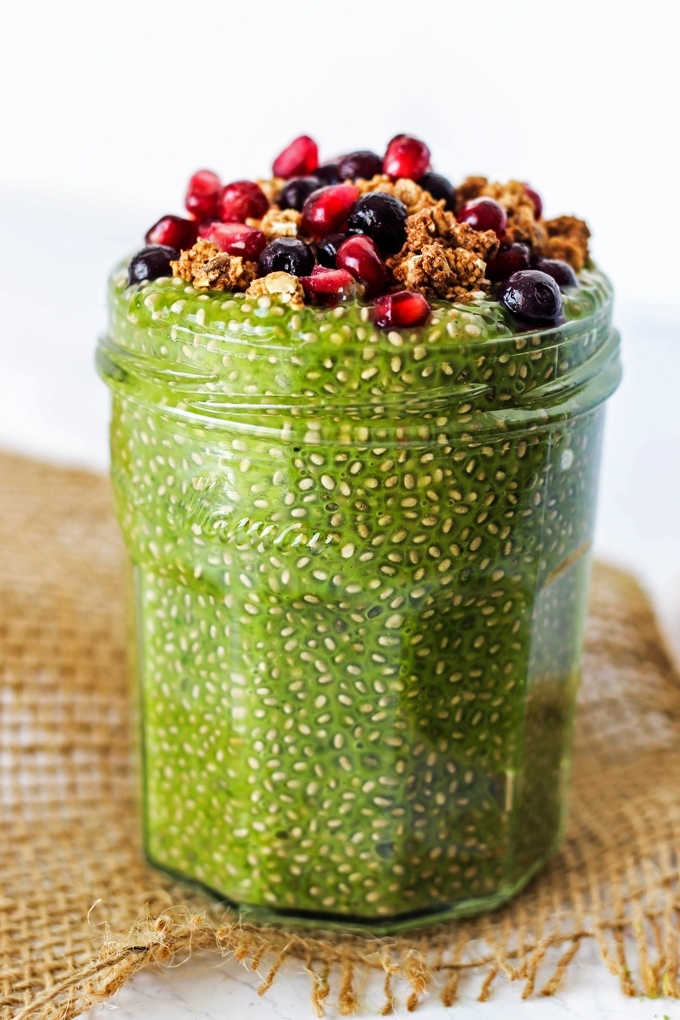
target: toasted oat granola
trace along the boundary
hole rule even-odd
[[[298,237],[301,213],[294,209],[280,209],[274,204],[260,221],[251,219],[246,221],[247,225],[261,230],[269,241],[282,237]]]
[[[272,297],[278,298],[283,304],[287,304],[294,309],[301,309],[304,305],[304,290],[298,277],[285,272],[274,272],[252,281],[246,292],[246,296],[251,298]]]
[[[220,251],[214,243],[199,238],[191,249],[181,252],[179,260],[171,262],[174,277],[178,276],[191,283],[197,289],[227,290],[240,291],[245,290],[256,276],[257,268],[256,263],[244,261],[241,256],[233,256]]]
[[[543,222],[548,236],[544,246],[544,254],[550,258],[562,260],[570,264],[575,271],[579,272],[585,267],[589,260],[589,253],[588,240],[590,236],[590,230],[585,222],[573,216],[562,216]]]

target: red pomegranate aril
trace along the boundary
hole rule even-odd
[[[360,196],[359,190],[355,186],[342,184],[328,186],[317,190],[308,197],[303,206],[301,225],[304,231],[319,240],[328,234],[342,229],[352,208]]]
[[[243,257],[246,261],[257,261],[267,242],[265,234],[261,231],[241,223],[231,222],[225,223],[218,221],[213,221],[200,225],[199,236],[214,243],[221,252],[225,252],[231,255]]]
[[[466,222],[474,229],[478,231],[493,230],[499,238],[504,234],[507,227],[507,215],[505,209],[493,199],[485,197],[480,197],[467,203],[456,215],[459,222]]]
[[[310,276],[302,277],[301,281],[306,291],[316,295],[339,295],[348,293],[354,285],[354,277],[347,271],[343,269],[331,269],[316,265]]]
[[[373,318],[376,325],[381,328],[392,327],[414,327],[424,325],[431,312],[430,306],[425,298],[417,292],[402,291],[392,294],[387,294],[377,299],[374,306]]]
[[[392,139],[388,146],[383,162],[383,171],[393,179],[404,178],[416,180],[423,176],[430,166],[430,152],[425,143],[413,137],[401,134]]]
[[[310,176],[319,165],[318,150],[317,144],[308,136],[303,135],[295,139],[287,148],[282,151],[273,163],[273,176],[278,177],[289,178],[297,176]]]
[[[179,250],[188,250],[195,244],[198,234],[198,226],[195,221],[170,214],[162,217],[149,229],[145,236],[146,245],[158,245],[170,247]]]
[[[243,223],[248,218],[261,219],[269,209],[269,203],[262,189],[253,182],[244,180],[230,183],[224,187],[221,194],[219,215],[222,221]]]
[[[534,207],[535,217],[537,220],[541,218],[543,209],[542,200],[539,194],[525,182],[523,184],[524,190],[527,196],[531,201]]]
[[[365,293],[367,297],[374,296],[382,291],[386,283],[387,272],[374,241],[366,235],[355,235],[348,238],[339,248],[336,260],[337,268],[346,270],[356,279],[365,285]]]
[[[199,170],[190,178],[185,199],[185,205],[190,214],[198,221],[204,221],[218,216],[220,197],[222,186],[219,176],[210,170]]]

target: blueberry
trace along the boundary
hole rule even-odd
[[[445,207],[451,211],[455,211],[455,201],[456,193],[454,188],[450,181],[442,175],[428,170],[417,182],[419,186],[430,193],[435,200],[445,199]]]
[[[296,177],[289,180],[285,185],[278,196],[277,203],[281,209],[292,209],[301,211],[305,201],[312,192],[323,186],[322,182],[317,176],[308,176],[304,177]]]
[[[343,158],[339,163],[337,172],[340,180],[363,178],[370,181],[376,174],[382,174],[382,158],[370,151],[363,150],[351,153]]]
[[[313,252],[307,244],[295,238],[283,237],[270,242],[263,250],[258,261],[258,276],[265,276],[273,272],[282,271],[297,276],[306,276],[311,274],[315,264]]]
[[[393,196],[379,191],[362,196],[356,203],[348,219],[347,223],[350,233],[367,235],[375,242],[383,257],[387,257],[398,252],[403,245],[406,237],[405,227],[407,211],[403,203]]]
[[[536,264],[536,269],[548,275],[553,278],[561,289],[578,286],[578,280],[574,271],[568,263],[560,260],[544,259],[539,259]]]
[[[131,260],[128,269],[127,285],[149,281],[162,277],[172,276],[171,262],[180,259],[180,252],[172,247],[161,245],[150,245],[140,250]]]
[[[491,282],[499,282],[505,280],[513,273],[530,268],[531,256],[528,246],[521,243],[502,243],[496,255],[487,261],[486,276]]]
[[[338,162],[332,162],[320,166],[314,171],[314,175],[321,181],[323,186],[334,185],[340,183],[340,179],[338,175]]]
[[[322,239],[317,248],[317,258],[320,265],[329,268],[336,268],[336,257],[339,248],[349,235],[345,233],[334,233],[328,235]]]
[[[513,318],[526,325],[538,327],[556,325],[562,317],[563,303],[559,287],[554,279],[546,273],[533,269],[514,272],[499,290],[498,299]]]

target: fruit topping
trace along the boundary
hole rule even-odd
[[[375,324],[380,328],[395,327],[414,327],[423,325],[429,316],[431,309],[427,301],[421,294],[408,291],[402,291],[392,294],[388,294],[378,298],[375,303],[373,316]]]
[[[337,255],[339,248],[349,235],[343,232],[330,234],[323,238],[319,243],[317,249],[317,259],[321,266],[328,268],[335,268]]]
[[[393,179],[400,178],[409,178],[417,182],[430,167],[430,153],[428,148],[422,141],[410,136],[402,134],[392,139],[388,146],[383,162],[383,172]]]
[[[305,201],[302,212],[302,227],[304,231],[313,237],[320,239],[328,234],[342,229],[352,208],[359,198],[359,190],[351,185],[340,184],[324,187],[312,193]]]
[[[187,190],[185,201],[186,210],[197,220],[201,221],[217,217],[219,213],[219,205],[222,186],[219,176],[210,170],[198,170],[190,179]]]
[[[179,250],[191,248],[197,239],[198,233],[198,228],[195,221],[169,214],[158,220],[145,235],[146,245],[165,246]]]
[[[536,263],[535,268],[541,272],[545,273],[553,278],[561,289],[578,286],[578,280],[574,271],[570,265],[564,261],[553,259],[541,259]]]
[[[369,181],[376,175],[382,173],[383,160],[372,151],[362,150],[347,155],[339,162],[337,172],[339,180],[354,179],[361,178]]]
[[[297,176],[309,176],[318,168],[318,149],[316,143],[308,136],[304,135],[295,139],[287,148],[282,151],[273,163],[273,173],[275,177],[291,178]]]
[[[555,325],[560,321],[563,310],[563,303],[559,286],[551,276],[538,270],[530,269],[514,273],[501,287],[498,297],[500,302],[513,318],[524,324],[537,327]]]
[[[535,216],[537,220],[541,219],[543,207],[542,200],[539,194],[524,181],[523,185],[525,193],[532,203],[534,208]]]
[[[301,281],[306,291],[315,295],[326,296],[344,296],[351,291],[355,283],[354,278],[347,270],[326,268],[317,265],[310,276],[303,277]]]
[[[439,200],[444,199],[445,203],[445,208],[451,211],[455,211],[455,203],[456,193],[454,188],[450,181],[444,176],[434,172],[428,171],[417,181],[418,185],[430,194],[434,199]]]
[[[258,259],[258,275],[263,276],[276,272],[284,272],[297,277],[307,276],[311,274],[315,264],[313,252],[307,244],[295,238],[283,237],[270,242],[264,249]]]
[[[498,252],[487,262],[486,275],[491,282],[501,282],[516,272],[530,268],[531,262],[530,250],[527,245],[520,243],[506,243],[500,245]]]
[[[254,182],[244,180],[231,183],[225,186],[221,194],[219,216],[225,222],[239,222],[244,223],[247,218],[259,219],[264,216],[269,207],[269,203],[261,188]]]
[[[318,177],[324,186],[337,184],[340,183],[340,179],[338,175],[338,162],[330,162],[318,167],[314,172],[314,176]]]
[[[219,251],[242,256],[245,260],[256,261],[267,244],[267,238],[263,232],[240,223],[223,223],[219,221],[213,221],[201,225],[199,232],[200,237],[214,243]]]
[[[133,256],[128,268],[127,285],[155,280],[160,277],[173,276],[171,262],[178,259],[180,255],[179,251],[168,246],[162,245],[151,245],[143,248]]]
[[[403,245],[406,237],[405,227],[407,216],[407,210],[401,201],[392,195],[380,192],[364,194],[357,202],[347,220],[349,233],[367,235],[375,242],[382,256],[387,257],[399,251]]]
[[[320,189],[323,185],[322,181],[317,176],[294,177],[288,181],[281,191],[278,197],[277,203],[281,209],[293,209],[301,211],[306,200],[313,191]]]
[[[503,207],[493,199],[485,197],[479,197],[465,204],[457,214],[457,219],[461,222],[466,222],[474,229],[478,231],[493,230],[500,239],[505,232],[507,225],[507,215]]]
[[[362,235],[350,236],[340,247],[336,259],[337,268],[346,270],[356,279],[365,285],[365,296],[372,296],[380,293],[386,282],[387,272],[374,241],[370,237]]]

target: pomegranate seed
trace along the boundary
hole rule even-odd
[[[267,244],[266,236],[260,230],[249,227],[244,224],[233,222],[223,223],[218,220],[202,224],[199,228],[199,236],[214,243],[220,251],[236,256],[240,256],[249,261],[256,261]]]
[[[527,245],[521,243],[501,244],[497,254],[487,262],[486,275],[491,282],[499,282],[508,278],[512,273],[530,268],[530,251]]]
[[[198,234],[197,224],[192,220],[173,215],[166,215],[156,222],[145,235],[146,245],[167,246],[179,250],[188,250],[195,244]]]
[[[485,197],[481,197],[468,202],[457,214],[458,222],[466,222],[474,229],[478,231],[493,230],[500,238],[504,233],[507,226],[507,215],[503,207],[493,199]]]
[[[536,219],[540,219],[543,211],[542,200],[539,194],[524,181],[523,185],[526,195],[533,203]]]
[[[366,235],[355,235],[348,238],[339,248],[336,260],[337,267],[348,271],[355,278],[364,284],[366,288],[366,296],[372,296],[379,293],[385,287],[387,272],[374,241]]]
[[[316,295],[331,296],[344,296],[354,287],[354,278],[349,272],[343,269],[331,269],[316,265],[310,276],[302,277],[301,281],[306,291]]]
[[[413,327],[423,325],[429,316],[431,309],[426,299],[419,293],[406,291],[381,296],[375,303],[374,310],[374,322],[379,328],[392,327]]]
[[[317,144],[308,136],[303,135],[295,139],[287,148],[282,151],[273,163],[273,176],[278,177],[289,178],[295,176],[309,176],[316,170],[319,164]]]
[[[304,203],[301,223],[303,230],[312,236],[319,239],[330,233],[338,231],[342,229],[352,208],[359,197],[359,191],[355,186],[340,184],[321,188],[311,194]]]
[[[208,170],[198,170],[190,179],[187,190],[185,201],[186,208],[197,220],[202,221],[218,216],[220,195],[222,184],[217,174]]]
[[[383,162],[383,171],[394,179],[401,178],[408,178],[416,181],[423,176],[430,166],[430,153],[428,147],[421,141],[413,137],[404,134],[395,136],[389,144]]]
[[[230,183],[222,191],[220,203],[220,219],[225,222],[243,222],[248,218],[258,219],[264,216],[269,207],[269,202],[260,187],[253,182],[244,180]]]

